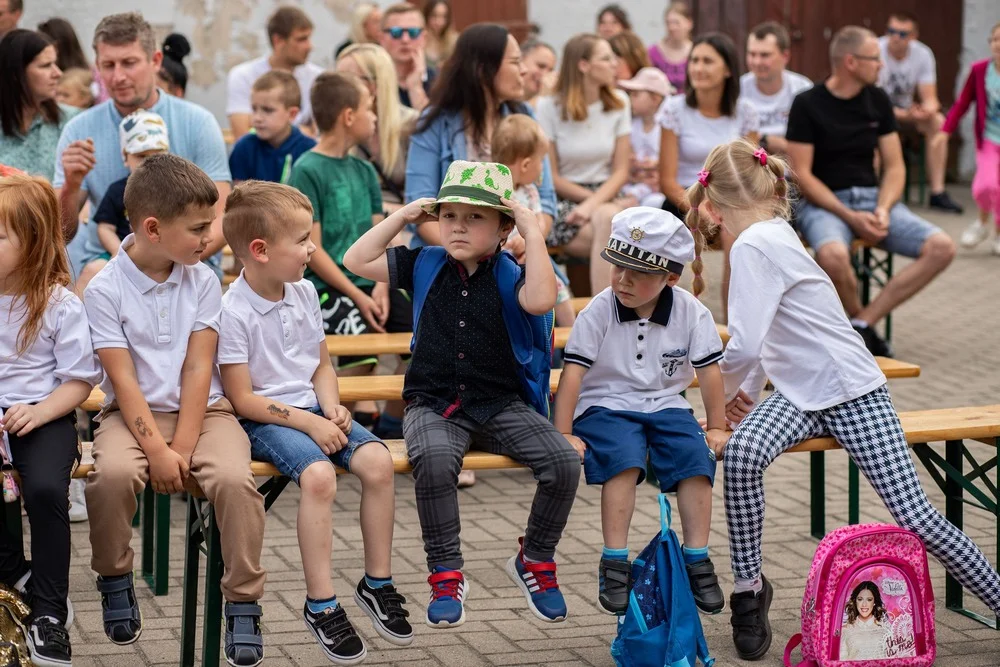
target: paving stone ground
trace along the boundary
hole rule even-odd
[[[352,588],[363,572],[362,545],[358,524],[359,486],[355,479],[342,477],[336,502],[334,570],[338,593],[370,648],[367,664],[459,667],[485,665],[612,665],[608,650],[615,631],[615,621],[595,609],[596,569],[601,545],[599,488],[582,485],[558,554],[559,580],[568,602],[570,618],[562,624],[550,625],[536,621],[502,568],[516,547],[532,499],[533,481],[528,471],[481,473],[477,486],[460,492],[467,577],[471,583],[466,624],[456,630],[434,631],[421,624],[429,591],[411,478],[397,475],[396,527],[393,552],[395,582],[408,599],[417,635],[411,648],[394,648],[377,637],[351,597]],[[986,243],[975,251],[962,251],[945,275],[896,312],[894,342],[898,359],[921,364],[922,377],[890,383],[898,410],[996,403],[1000,394],[1000,336],[1000,257],[991,256]],[[88,524],[74,524],[71,593],[77,613],[72,632],[76,667],[122,667],[178,663],[184,507],[178,500],[173,505],[170,594],[157,599],[142,583],[138,589],[145,622],[141,641],[130,647],[117,647],[108,642],[101,628],[100,605],[89,564]],[[765,571],[776,587],[771,616],[775,644],[760,665],[779,665],[785,640],[798,630],[802,589],[817,541],[809,536],[808,456],[782,456],[766,474],[767,510],[764,540]],[[295,532],[298,491],[290,487],[268,514],[263,560],[269,575],[263,603],[267,667],[329,665],[301,622],[301,609],[305,592]],[[939,600],[937,616],[938,662],[941,667],[1000,665],[1000,633],[943,609],[944,575],[939,564],[932,562],[933,583]],[[829,529],[847,523],[847,457],[841,452],[827,454],[827,524]],[[630,546],[639,550],[659,528],[655,489],[645,484],[639,490]],[[711,550],[728,596],[732,586],[720,479],[716,487]],[[705,632],[718,665],[743,665],[732,648],[728,613],[704,620]],[[966,530],[996,564],[996,526],[984,512],[967,510]],[[862,521],[887,521],[888,514],[866,482],[862,480]],[[956,239],[971,216],[946,216],[922,211]],[[710,293],[705,301],[719,314],[718,283],[721,257],[709,256]],[[925,474],[925,484],[936,507],[943,508],[943,497]],[[972,209],[966,187],[955,187],[952,193]]]

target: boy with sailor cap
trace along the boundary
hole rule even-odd
[[[651,207],[630,207],[613,218],[611,236],[601,256],[611,264],[611,286],[595,296],[578,317],[564,352],[565,365],[556,396],[554,423],[583,457],[587,484],[602,484],[602,528],[605,542],[598,572],[598,602],[603,611],[620,615],[627,607],[631,570],[627,540],[635,499],[635,486],[645,478],[647,455],[663,492],[676,491],[683,525],[684,559],[697,606],[705,613],[721,613],[725,601],[707,551],[716,455],[726,443],[725,400],[719,362],[723,356],[723,345],[710,311],[690,293],[676,286],[686,264],[695,260],[695,242],[688,228],[671,213]],[[707,414],[708,431],[703,431],[682,394],[697,374]]]

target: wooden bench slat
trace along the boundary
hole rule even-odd
[[[404,381],[404,375],[379,375],[363,377],[340,377],[339,382],[341,400],[350,403],[367,400],[401,400]],[[877,356],[878,365],[889,379],[898,379],[919,377],[921,367],[906,362]],[[98,410],[104,396],[100,389],[95,387],[90,396],[81,407],[86,411],[94,412]],[[553,369],[551,376],[551,391],[556,392],[561,372],[559,369]],[[698,382],[696,377],[690,388],[698,388]]]

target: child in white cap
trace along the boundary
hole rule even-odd
[[[125,117],[118,126],[123,159],[131,174],[151,155],[169,152],[169,137],[165,122],[158,114],[145,110],[139,110]],[[124,203],[124,194],[128,176],[110,185],[93,217],[98,226],[98,237],[106,253],[98,258],[107,260],[116,255],[122,240],[132,232]]]
[[[650,207],[633,207],[615,215],[610,238],[601,256],[611,263],[611,286],[595,296],[579,315],[564,352],[565,365],[556,397],[554,423],[583,457],[587,484],[602,484],[602,524],[604,547],[598,570],[600,608],[610,613],[622,614],[627,607],[631,572],[627,539],[635,502],[635,486],[644,479],[648,456],[662,492],[676,491],[683,525],[683,553],[696,604],[705,613],[720,613],[725,601],[707,550],[717,456],[727,441],[723,381],[719,365],[724,347],[710,311],[687,291],[676,287],[685,264],[696,260],[694,237],[681,221],[668,212]],[[703,431],[682,394],[697,374],[707,414],[707,431]]]

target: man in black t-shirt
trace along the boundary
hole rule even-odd
[[[914,295],[949,265],[955,254],[955,245],[947,234],[915,214],[899,201],[905,181],[905,167],[891,100],[883,90],[875,86],[882,64],[877,36],[864,28],[849,26],[840,30],[831,41],[830,53],[833,75],[824,82],[798,95],[791,106],[787,128],[788,151],[803,199],[795,220],[799,230],[816,253],[816,260],[832,279],[850,319],[874,355],[891,356],[891,348],[874,332],[874,325],[901,303]],[[891,280],[868,306],[861,306],[849,248],[855,238],[886,251],[917,259]],[[881,182],[873,164],[876,149],[881,157]]]

